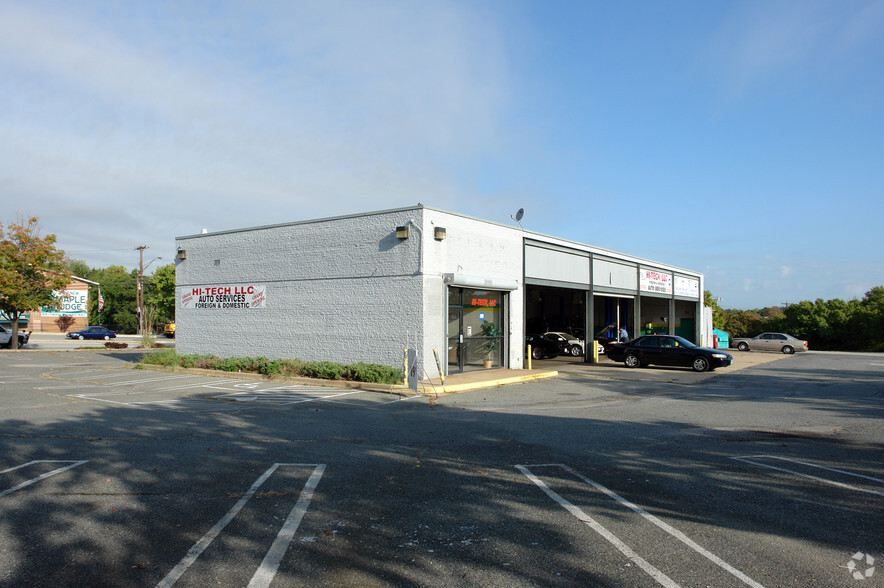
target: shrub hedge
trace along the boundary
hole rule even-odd
[[[401,369],[376,364],[358,363],[349,365],[330,362],[308,362],[297,359],[289,359],[271,360],[265,357],[221,358],[209,355],[178,355],[173,348],[145,355],[140,363],[170,367],[199,368],[231,372],[243,372],[256,373],[268,376],[308,377],[321,379],[355,381],[368,383],[401,384],[403,378]]]

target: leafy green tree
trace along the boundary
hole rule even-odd
[[[67,267],[72,275],[92,280],[90,275],[92,271],[84,261],[80,260],[69,260],[67,263]]]
[[[862,349],[870,351],[884,351],[884,286],[877,286],[868,291],[862,300],[857,302],[855,310],[849,321],[850,334]]]
[[[153,275],[146,282],[146,300],[148,304],[156,306],[157,312],[157,320],[162,323],[170,322],[174,322],[175,316],[175,264],[171,263],[157,268]]]
[[[18,320],[23,313],[45,306],[57,308],[58,302],[53,292],[64,290],[70,281],[70,273],[65,265],[64,252],[55,248],[56,236],[51,234],[41,238],[39,232],[38,216],[29,219],[9,224],[4,228],[0,222],[0,310],[11,320],[12,336],[10,343],[12,350],[18,347]]]
[[[114,330],[125,333],[137,333],[137,316],[135,312],[135,298],[136,276],[137,270],[128,271],[122,266],[115,265],[102,269],[91,270],[88,279],[99,283],[104,301],[104,307],[99,316],[97,296],[90,297],[89,308],[90,323],[96,324],[101,323]]]
[[[718,302],[718,301],[709,290],[704,290],[704,305],[713,309],[713,327],[724,331],[723,326],[725,323],[725,317],[723,311]]]

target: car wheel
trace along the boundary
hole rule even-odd
[[[107,335],[105,335],[104,338],[104,340],[108,341],[111,338]]]
[[[747,351],[750,349],[749,348],[748,344],[744,342],[740,342],[738,345],[738,349],[741,351]]]
[[[532,352],[531,354],[533,359],[538,360],[542,359],[543,357],[543,350],[538,347],[534,347],[532,348]]]
[[[83,340],[85,340],[85,337],[83,335],[79,335],[78,338],[78,339],[82,341]]]
[[[579,356],[583,354],[583,351],[580,345],[573,345],[570,350],[570,354],[575,357]]]
[[[699,356],[694,359],[691,367],[695,371],[700,372],[704,372],[709,370],[709,361],[705,357]]]
[[[794,348],[791,348],[793,347],[787,345],[782,348],[782,353],[787,354],[794,354]]]
[[[642,364],[639,359],[636,355],[632,354],[627,354],[624,360],[625,367],[634,368],[638,367]]]

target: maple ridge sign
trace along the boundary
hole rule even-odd
[[[57,307],[53,307],[45,306],[41,308],[41,316],[56,316],[87,317],[87,310],[88,290],[67,290],[53,292],[53,296],[57,302]]]
[[[180,300],[181,308],[204,310],[230,310],[258,308],[264,308],[266,301],[266,285],[247,284],[243,285],[209,286],[188,288],[181,293]]]

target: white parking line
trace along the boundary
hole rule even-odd
[[[0,493],[0,497],[2,497],[47,478],[71,469],[88,462],[88,460],[73,461],[71,460],[35,460],[15,467],[0,471],[0,474],[2,474],[33,465],[43,463],[67,463],[68,465],[51,471],[17,485]]]
[[[133,385],[137,384],[158,382],[172,380],[178,380],[192,377],[188,375],[174,375],[176,376],[152,377],[144,378],[136,380],[108,383],[103,385],[110,386],[116,386]]]
[[[123,386],[157,382],[187,378],[192,376],[182,375],[170,376],[118,382],[104,382],[99,384],[92,382],[73,380],[63,380],[69,383],[52,386],[47,386],[37,387],[36,390],[47,390],[74,389],[83,388],[85,384],[107,387]],[[130,376],[132,374],[123,374]]]
[[[163,388],[159,388],[158,391],[173,391],[194,388],[204,387],[214,382],[214,380],[209,380],[207,381],[199,381],[199,382]]]
[[[261,588],[269,586],[277,571],[284,555],[290,545],[311,501],[315,490],[325,470],[325,464],[318,464],[305,485],[295,506],[290,513],[261,564],[248,585],[249,588]]]
[[[281,466],[296,467],[313,467],[314,471],[306,483],[297,503],[289,515],[272,546],[258,570],[253,577],[249,586],[267,586],[274,577],[282,557],[287,549],[308,507],[315,489],[327,465],[323,464],[275,463],[255,481],[246,493],[219,522],[214,525],[197,543],[193,545],[184,557],[156,587],[161,588],[172,587],[220,533],[237,515],[266,480]]]
[[[285,394],[281,394],[275,391],[259,390],[246,392],[238,392],[222,396],[218,396],[217,399],[230,401],[252,403],[270,403],[282,406],[318,401],[322,401],[345,396],[359,394],[363,391],[347,391],[335,393],[320,392],[319,390],[314,391],[312,396],[303,393]]]
[[[586,524],[594,530],[613,545],[630,560],[652,577],[660,584],[669,588],[679,588],[678,584],[658,569],[637,554],[620,540],[579,508],[548,487],[543,481],[538,478],[525,466],[515,465],[517,469],[556,502],[580,521]]]
[[[828,471],[854,477],[861,478],[882,484],[884,484],[884,480],[872,477],[800,461],[776,456],[766,455],[755,455],[753,456],[736,456],[729,458],[731,459],[773,470],[788,473],[838,487],[866,493],[884,496],[884,492],[859,487],[803,473],[793,470],[762,463],[754,460],[759,459],[771,459],[789,462],[809,467]]]
[[[604,493],[622,505],[639,514],[648,521],[652,523],[718,566],[753,588],[763,588],[763,586],[715,555],[699,545],[681,532],[650,513],[598,483],[580,474],[564,464],[537,464],[526,466],[514,466],[552,498],[581,521],[586,523],[613,544],[638,565],[662,584],[669,586],[654,575],[659,572],[666,581],[673,582],[658,570],[642,559],[595,521],[574,505],[550,489],[541,481],[532,474],[528,468],[549,467],[558,467]],[[629,555],[621,546],[634,555]]]

